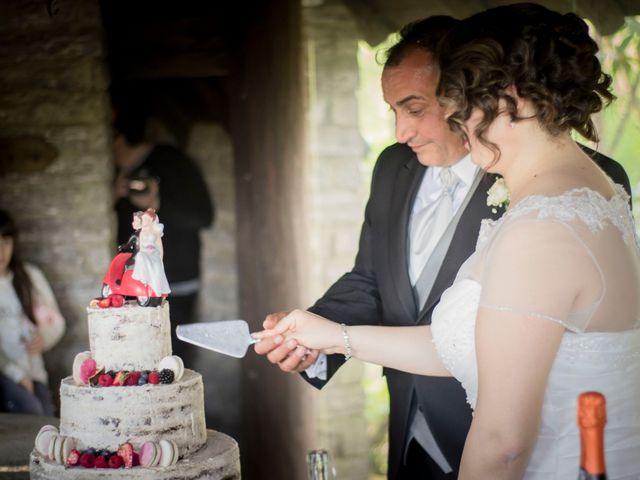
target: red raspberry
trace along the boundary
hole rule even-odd
[[[108,468],[108,461],[106,457],[101,455],[95,459],[94,467],[97,468]]]
[[[77,449],[72,449],[69,454],[67,460],[67,465],[71,466],[76,465],[79,463],[80,457],[80,453]]]
[[[135,467],[140,465],[139,456],[139,454],[134,451],[133,454],[133,459],[132,466]]]
[[[126,468],[131,468],[133,465],[133,446],[128,442],[121,445],[118,449],[117,453],[122,459]]]
[[[159,384],[159,374],[157,371],[153,371],[149,373],[148,378],[148,383],[151,384]]]
[[[138,381],[140,377],[140,372],[138,371],[134,371],[129,373],[124,384],[125,385],[130,386],[134,386],[138,384]]]
[[[87,468],[94,468],[95,462],[95,455],[91,453],[87,452],[85,453],[84,453],[80,456],[79,463],[82,467]]]
[[[112,385],[113,381],[113,377],[107,374],[103,374],[99,376],[98,381],[99,385],[103,387],[107,387]]]
[[[109,296],[111,306],[116,308],[121,307],[124,305],[124,296],[120,295],[113,294]]]
[[[124,463],[122,459],[119,455],[115,454],[109,458],[108,464],[110,468],[115,469],[120,468]]]

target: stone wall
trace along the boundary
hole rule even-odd
[[[52,162],[0,162],[0,207],[12,211],[22,231],[21,244],[25,258],[41,267],[50,281],[67,322],[67,332],[59,345],[47,355],[54,393],[61,377],[67,375],[75,353],[88,349],[85,308],[89,299],[97,295],[100,280],[113,253],[115,220],[111,207],[110,111],[107,90],[108,83],[100,13],[97,1],[61,0],[52,3],[54,10],[49,14],[46,1],[16,0],[0,3],[0,69],[0,135],[4,146],[21,138],[22,145],[48,144],[58,153]],[[347,10],[336,0],[304,8],[310,80],[309,149],[310,219],[313,256],[311,281],[313,298],[320,296],[332,282],[353,265],[368,183],[363,163],[366,148],[358,130],[355,90],[358,85],[356,28]],[[203,283],[199,316],[202,321],[234,318],[238,316],[235,209],[232,174],[233,153],[227,132],[213,124],[197,124],[191,133],[188,151],[200,165],[216,201],[217,217],[215,227],[203,232]],[[351,361],[320,394],[318,448],[327,448],[334,457],[340,479],[359,479],[367,477],[367,449],[361,364]],[[212,427],[234,434],[239,429],[240,362],[202,350],[197,365],[205,377],[208,419]]]
[[[12,159],[0,158],[0,172],[11,171],[0,176],[0,207],[9,210],[20,226],[23,257],[41,267],[51,284],[67,322],[67,331],[61,342],[46,356],[52,390],[56,398],[60,378],[69,374],[75,353],[89,349],[85,305],[98,294],[102,276],[114,252],[115,238],[115,217],[112,210],[111,186],[113,171],[110,144],[111,114],[99,2],[79,0],[54,1],[53,17],[48,14],[45,1],[18,0],[0,3],[0,70],[0,136],[3,146],[19,144],[32,149],[46,143],[58,153],[51,163],[26,157]],[[191,131],[188,151],[200,166],[218,208],[215,226],[203,232],[203,281],[199,318],[204,321],[237,318],[237,277],[235,245],[235,213],[232,164],[233,154],[228,133],[216,124],[196,124]],[[239,430],[240,362],[202,349],[197,364],[205,379],[207,420],[210,427],[235,435]]]
[[[90,298],[98,295],[101,279],[112,252],[114,218],[111,211],[111,164],[109,158],[109,107],[100,14],[97,2],[78,0],[54,1],[51,15],[47,10],[47,2],[23,0],[0,2],[0,71],[0,134],[4,145],[15,145],[20,138],[28,152],[39,144],[48,144],[57,154],[48,166],[33,153],[23,154],[10,161],[5,155],[2,159],[4,175],[0,176],[0,206],[13,214],[21,230],[20,244],[26,259],[41,267],[51,284],[67,322],[67,331],[63,339],[47,356],[52,375],[50,380],[54,393],[60,377],[68,374],[75,353],[88,349],[85,308]]]
[[[364,165],[366,146],[359,132],[356,91],[358,87],[357,36],[356,26],[350,13],[339,0],[327,0],[323,2],[308,2],[304,12],[304,22],[307,44],[309,83],[309,148],[310,156],[309,179],[311,186],[310,218],[312,258],[311,287],[315,299],[344,273],[352,268],[356,253],[367,193],[367,174]],[[318,394],[318,448],[326,448],[333,457],[339,479],[363,479],[368,477],[368,450],[365,411],[365,396],[361,381],[364,373],[363,363],[351,359]]]

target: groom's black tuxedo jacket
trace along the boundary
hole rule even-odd
[[[474,251],[481,219],[499,217],[503,211],[493,214],[486,204],[487,190],[494,182],[493,176],[489,175],[482,179],[462,215],[430,294],[422,310],[418,313],[407,269],[407,232],[412,205],[426,168],[420,164],[412,150],[403,144],[396,144],[385,149],[378,159],[373,175],[371,190],[360,238],[359,249],[353,269],[340,278],[310,310],[335,321],[349,325],[371,325],[406,326],[430,324],[432,311],[444,290],[451,285],[460,266]],[[454,378],[419,376],[384,368],[390,395],[389,444],[389,479],[395,479],[401,463],[408,432],[410,408],[413,392],[442,451],[453,469],[457,472],[465,439],[471,422],[471,411],[466,401],[464,390]],[[630,191],[628,178],[621,165],[606,157],[595,153],[595,160],[616,182],[622,184]],[[328,380],[344,362],[343,355],[329,355],[327,376]],[[310,383],[321,389],[325,382],[313,378]]]

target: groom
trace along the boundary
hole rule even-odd
[[[435,96],[439,73],[432,54],[439,39],[458,22],[451,17],[437,16],[408,25],[402,30],[399,42],[388,51],[382,77],[384,98],[395,114],[397,144],[388,147],[379,157],[373,175],[371,192],[361,233],[359,249],[353,269],[340,278],[309,310],[332,320],[350,325],[373,325],[406,326],[430,324],[432,312],[442,293],[453,281],[458,269],[474,250],[481,219],[499,217],[504,210],[493,211],[486,203],[488,190],[495,178],[481,174],[472,162],[462,141],[448,129],[444,113]],[[455,479],[457,475],[462,451],[471,420],[471,412],[460,384],[453,378],[414,375],[390,369],[384,369],[390,393],[389,456],[388,478],[393,479]],[[317,352],[307,353],[304,348],[263,339],[255,348],[257,353],[265,354],[284,371],[304,372],[306,379],[320,389],[345,361],[342,355],[318,356]],[[629,190],[629,182],[621,166],[610,159],[597,154],[595,159],[612,178]],[[268,315],[264,325],[267,329],[284,316],[283,312]]]

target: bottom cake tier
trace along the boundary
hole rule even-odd
[[[207,442],[201,449],[187,457],[179,460],[175,465],[168,467],[158,467],[146,468],[138,466],[130,469],[121,468],[117,469],[90,469],[79,467],[67,467],[47,460],[34,449],[30,458],[30,479],[35,480],[46,480],[119,479],[174,480],[240,480],[240,465],[238,444],[232,438],[222,433],[207,429]]]

